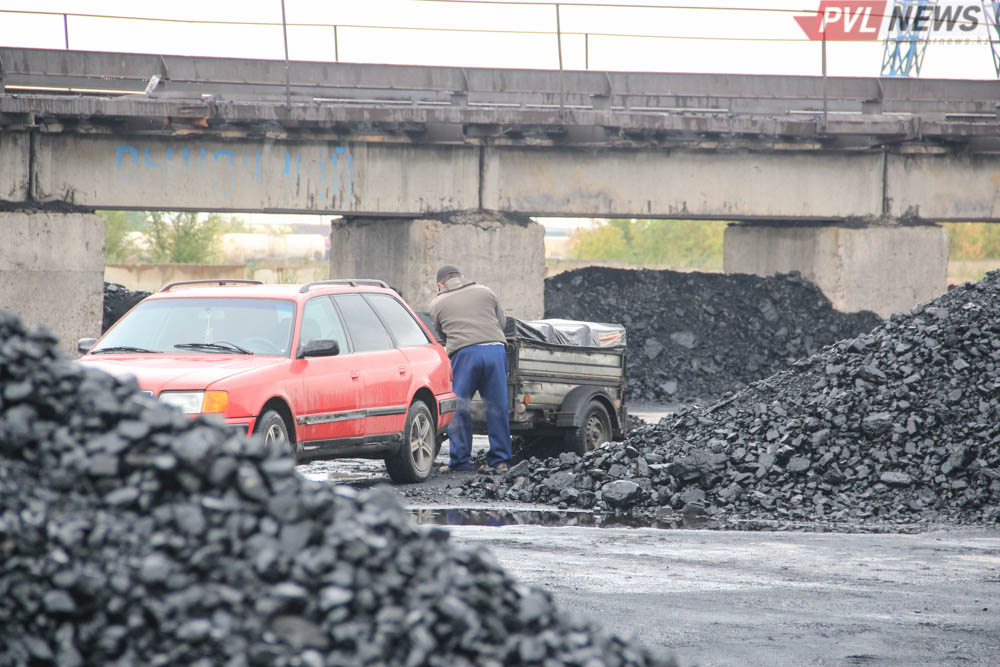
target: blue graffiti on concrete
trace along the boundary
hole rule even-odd
[[[340,191],[342,186],[346,185],[346,192],[353,197],[354,186],[353,157],[342,147],[335,147],[332,153],[317,162],[319,175],[318,182],[323,188],[322,197],[328,199]],[[297,188],[305,171],[301,154],[286,152],[284,156],[284,163],[281,173],[287,188]]]
[[[123,156],[127,154],[131,155],[134,161],[134,165],[138,166],[138,152],[133,146],[117,146],[117,169],[118,177],[122,178]],[[135,168],[126,175],[130,179],[135,179]]]
[[[282,173],[286,181],[291,178],[291,165],[292,157],[290,153],[286,152],[284,166]],[[299,179],[301,167],[301,154],[296,154],[295,159],[295,180]]]
[[[348,190],[353,193],[353,159],[351,153],[346,153],[348,179]],[[342,147],[336,147],[332,156],[333,168],[336,170],[338,166],[338,156],[345,156],[345,149]]]
[[[179,161],[173,148],[160,149],[127,145],[117,145],[115,158],[116,178],[129,180],[154,178],[166,186],[196,185],[210,179],[213,192],[222,196],[233,196],[238,185],[263,183],[268,170],[268,163],[262,156],[262,150],[253,151],[220,149],[212,151],[201,149],[192,154],[189,148],[181,148]],[[304,160],[301,153],[284,152],[280,170],[283,188],[299,193],[301,187],[308,194],[321,197],[325,201],[338,198],[349,200],[354,199],[354,174],[353,157],[343,146],[337,146],[318,160]]]

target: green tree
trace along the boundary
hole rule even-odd
[[[722,268],[723,236],[727,222],[719,221],[619,219],[597,222],[593,228],[578,230],[571,235],[572,256],[581,259],[616,259],[639,265],[668,265],[680,267]]]
[[[721,268],[724,231],[728,223],[722,221],[671,220],[642,220],[636,222],[631,255],[632,261],[642,264],[666,264],[679,267],[702,267]]]
[[[220,230],[222,234],[231,233],[249,233],[252,231],[248,225],[242,219],[235,216],[218,216],[220,219]]]
[[[235,228],[245,228],[242,222],[234,218],[227,218],[217,214],[211,214],[201,220],[196,212],[177,212],[171,213],[155,211],[148,213],[147,223],[143,235],[148,246],[147,260],[154,263],[211,263],[219,259],[222,234]]]
[[[952,259],[987,259],[1000,258],[1000,225],[993,223],[946,223],[942,225],[948,231],[950,248],[948,256]]]
[[[625,235],[625,231],[621,225],[614,224],[610,221],[598,221],[591,229],[577,229],[570,232],[571,255],[578,259],[623,259],[627,251],[628,245]]]
[[[98,215],[104,218],[106,231],[105,255],[107,263],[126,263],[134,261],[138,253],[138,248],[134,241],[128,236],[130,232],[141,230],[145,222],[145,214],[137,211],[97,211]]]

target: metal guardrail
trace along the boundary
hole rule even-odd
[[[500,110],[549,109],[643,112],[690,112],[776,115],[802,113],[907,114],[940,119],[954,114],[995,119],[1000,101],[1000,84],[991,81],[703,74],[684,74],[500,69],[301,62],[259,60],[12,48],[0,48],[0,94],[39,93],[129,95],[162,100],[197,100],[214,99],[395,107],[491,108]]]

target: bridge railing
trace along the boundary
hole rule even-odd
[[[138,95],[157,98],[217,98],[395,106],[449,106],[507,108],[555,108],[639,112],[718,112],[769,115],[823,111],[837,113],[945,116],[950,114],[996,116],[1000,90],[995,82],[760,75],[684,74],[499,69],[307,62],[281,61],[33,49],[0,47],[0,91],[10,94],[20,92],[63,92]]]

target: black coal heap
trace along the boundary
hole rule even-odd
[[[119,284],[104,282],[102,334],[105,332],[133,307],[140,301],[150,295],[150,292],[140,291],[133,291]]]
[[[294,461],[204,418],[192,420],[138,393],[137,386],[67,360],[56,351],[56,339],[43,330],[28,333],[14,316],[0,314],[0,665],[196,665],[200,667],[255,665],[642,665],[665,664],[663,659],[556,609],[548,593],[513,581],[487,551],[456,549],[442,530],[414,525],[388,488],[365,492],[305,480],[295,472]]]
[[[965,284],[907,314],[897,315],[867,334],[839,342],[713,405],[689,408],[633,433],[626,442],[608,444],[580,458],[572,454],[545,460],[532,459],[514,466],[507,475],[469,481],[464,490],[465,495],[621,511],[653,510],[749,519],[905,523],[997,524],[1000,520],[1000,272],[993,272],[977,285]]]
[[[870,312],[848,314],[837,312],[818,288],[795,274],[767,278],[740,274],[729,275],[651,270],[631,270],[591,267],[552,276],[545,281],[546,317],[617,323],[626,326],[628,347],[628,394],[630,403],[694,401],[715,398],[779,371],[792,360],[813,354],[829,343],[870,331],[882,320]]]

